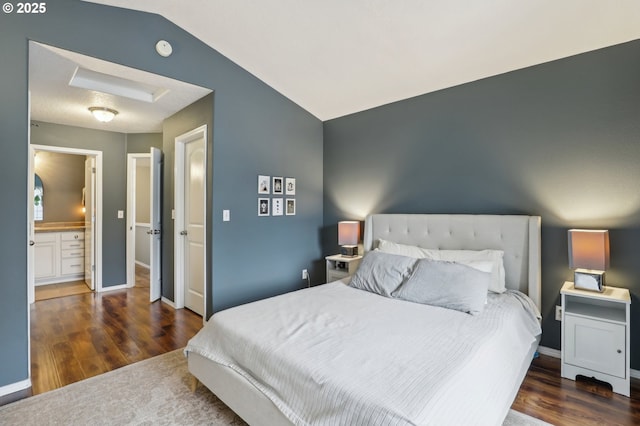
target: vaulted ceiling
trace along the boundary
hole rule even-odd
[[[456,85],[640,38],[640,0],[494,0],[472,1],[430,0],[237,0],[232,1],[214,0],[91,0],[92,2],[145,11],[161,15],[189,32],[256,76],[322,120],[326,120]]]

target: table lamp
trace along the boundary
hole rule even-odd
[[[348,257],[354,257],[358,255],[358,246],[357,246],[359,239],[360,223],[357,221],[340,221],[338,224],[338,243],[341,247],[341,255]]]
[[[609,236],[607,230],[594,230],[570,229],[568,232],[568,242],[569,264],[570,268],[575,269],[574,276],[574,286],[578,289],[603,292],[605,285],[605,271],[609,266],[610,249],[609,248]]]

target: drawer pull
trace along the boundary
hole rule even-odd
[[[623,350],[619,349],[617,351],[618,354],[622,353],[622,351]]]
[[[80,267],[83,265],[79,264],[75,264],[77,265],[70,265],[70,267]]]

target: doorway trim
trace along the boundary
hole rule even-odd
[[[135,286],[135,247],[139,242],[136,241],[135,231],[136,223],[136,203],[137,161],[144,159],[151,160],[151,154],[147,153],[129,153],[127,156],[127,225],[126,248],[126,278],[127,276],[126,286],[130,288]]]
[[[185,158],[186,144],[192,141],[200,138],[204,138],[205,159],[208,157],[207,125],[205,124],[176,137],[175,142],[174,187],[174,205],[175,211],[174,234],[174,300],[176,309],[185,308],[185,299],[184,295],[185,287],[184,279],[185,271],[185,254],[184,245],[182,244],[183,238],[180,234],[185,220],[185,201],[184,192],[178,188],[184,188],[185,182]],[[207,302],[208,294],[207,283],[208,279],[206,266],[209,262],[207,247],[207,227],[208,207],[205,201],[204,205],[205,215],[204,227],[205,243],[203,247],[204,253],[204,267],[203,276],[204,280],[203,301],[203,321],[206,321],[207,315]],[[206,195],[209,192],[206,177],[204,180],[204,189]],[[205,160],[205,177],[207,165]]]
[[[96,214],[94,230],[95,246],[95,293],[102,292],[102,236],[103,180],[102,172],[103,168],[103,152],[101,151],[45,145],[29,144],[29,154],[32,159],[36,151],[41,151],[65,154],[89,156],[94,157],[96,161]],[[35,302],[35,281],[34,274],[28,270],[29,283],[28,281],[28,304]],[[35,165],[32,161],[29,164],[30,169],[28,174],[32,175],[35,171]],[[27,265],[34,264],[30,260]],[[31,186],[27,191],[32,191]],[[28,255],[32,256],[31,251]],[[30,220],[34,219],[31,216]]]

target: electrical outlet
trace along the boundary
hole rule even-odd
[[[302,279],[308,279],[308,271],[307,269],[303,269],[302,272]]]
[[[562,306],[558,305],[556,305],[555,314],[555,320],[558,321],[562,321]]]

